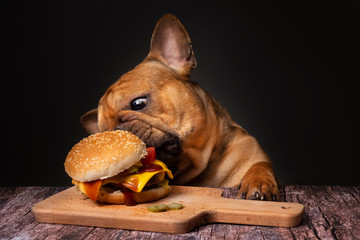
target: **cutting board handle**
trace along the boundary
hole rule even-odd
[[[204,203],[204,208],[207,214],[207,221],[210,222],[228,223],[271,226],[286,227],[292,227],[296,226],[300,223],[304,211],[304,207],[302,204],[294,203],[261,201],[233,199],[228,199],[221,197],[211,197]]]

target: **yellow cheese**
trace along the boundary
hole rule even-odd
[[[80,182],[73,180],[72,183],[78,186],[79,190],[88,196],[91,200],[96,201],[99,190],[102,184],[102,180],[93,181],[89,182]]]
[[[166,172],[169,178],[173,178],[172,172],[169,170],[165,163],[162,162],[158,160],[156,160],[152,163],[162,166],[162,170],[151,172],[145,172],[141,173],[122,176],[121,174],[115,176],[107,179],[104,179],[102,185],[104,185],[108,183],[113,183],[122,184],[123,186],[128,188],[135,192],[141,192],[147,183],[151,178],[157,174]]]
[[[150,172],[137,173],[128,175],[124,175],[120,174],[113,177],[107,179],[94,181],[90,182],[80,182],[73,180],[73,184],[77,185],[80,191],[86,194],[92,200],[96,201],[97,195],[101,186],[108,184],[106,183],[111,183],[120,184],[125,187],[135,192],[141,192],[150,179],[157,174],[162,174],[159,178],[164,178],[166,172],[169,178],[173,179],[172,172],[168,168],[165,163],[164,163],[156,159],[153,163],[161,166],[162,168],[161,170]],[[142,165],[140,161],[134,165],[136,165],[141,167]]]

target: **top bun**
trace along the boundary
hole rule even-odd
[[[117,130],[118,131],[107,131],[91,135],[83,139],[71,149],[67,156],[64,164],[66,173],[72,178],[77,181],[84,182],[108,178],[114,176],[130,167],[147,154],[145,142],[144,144],[141,139],[129,132]]]

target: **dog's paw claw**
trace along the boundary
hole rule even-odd
[[[252,200],[259,200],[260,199],[260,195],[258,191],[256,191],[254,195],[251,196],[247,199]]]
[[[243,199],[246,199],[247,192],[243,192],[241,195],[242,200]]]
[[[271,181],[267,180],[266,180],[256,179],[258,180],[254,180],[247,182],[243,182],[240,188],[239,195],[240,198],[250,200],[262,200],[273,201],[277,201],[280,199],[279,195],[279,191],[277,185]]]
[[[280,197],[275,194],[272,194],[272,201],[276,201],[281,200],[278,198]]]
[[[260,200],[265,200],[266,198],[266,193],[263,193],[260,198]]]

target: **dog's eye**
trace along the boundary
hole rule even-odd
[[[136,99],[131,102],[131,106],[132,110],[141,110],[145,107],[147,106],[148,102],[147,98],[145,97],[141,97]]]

